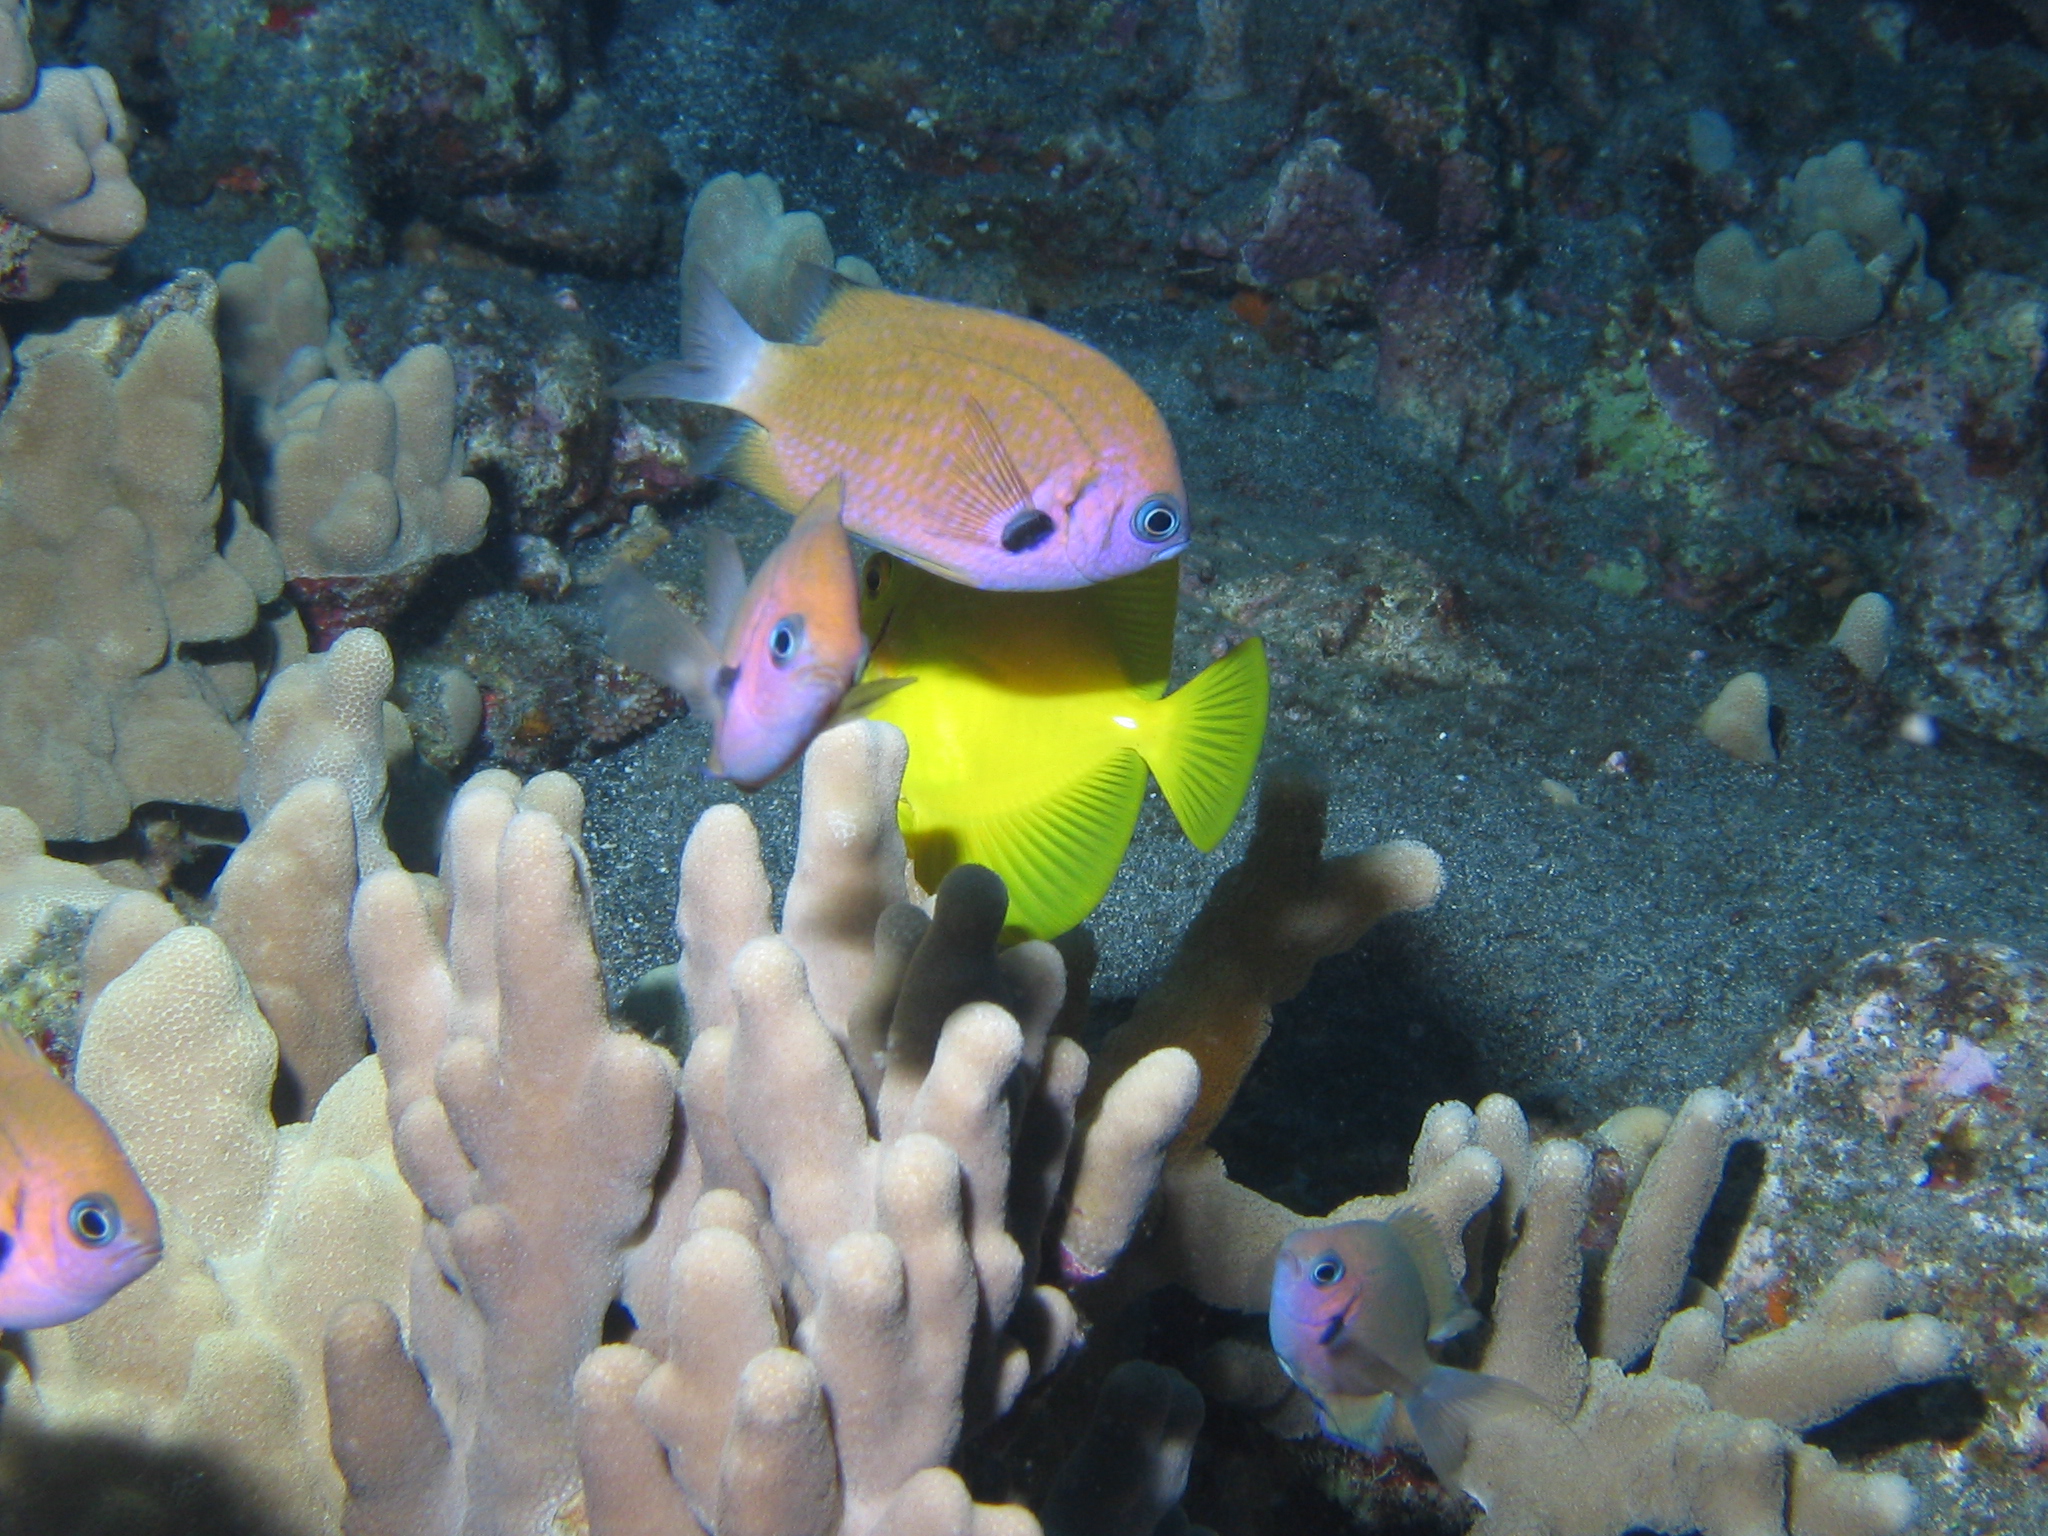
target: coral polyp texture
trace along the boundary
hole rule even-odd
[[[142,230],[146,214],[144,198],[129,176],[126,155],[134,138],[112,77],[100,67],[37,69],[29,37],[32,9],[27,0],[8,0],[0,10],[0,299],[41,299],[63,282],[106,278],[121,250]]]
[[[240,728],[271,665],[304,650],[296,618],[265,613],[284,579],[275,547],[219,485],[223,431],[212,282],[195,273],[115,317],[84,321],[20,345],[16,388],[0,417],[0,799],[19,805],[53,839],[101,839],[124,829],[133,806],[150,800],[232,808],[241,764]]]
[[[1874,323],[1892,300],[1919,314],[1941,308],[1947,297],[1925,273],[1927,233],[1921,218],[1906,211],[1904,194],[1882,182],[1863,143],[1850,140],[1804,162],[1786,189],[1787,245],[1773,257],[1747,228],[1731,226],[1707,240],[1696,256],[1693,294],[1703,316],[1719,331],[1740,341],[1759,342],[1803,336],[1836,341]]]
[[[317,638],[324,641],[351,624],[382,622],[413,593],[437,558],[474,550],[484,536],[491,500],[482,483],[461,473],[463,451],[455,435],[456,383],[451,355],[436,344],[413,346],[376,380],[358,376],[343,340],[330,332],[328,299],[310,243],[298,230],[275,233],[248,262],[232,264],[221,273],[222,325],[234,341],[231,383],[254,406],[257,436],[267,461],[261,511]]]

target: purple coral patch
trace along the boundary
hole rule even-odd
[[[1406,242],[1402,229],[1382,212],[1380,197],[1369,178],[1343,163],[1337,143],[1319,137],[1308,142],[1282,170],[1267,205],[1263,226],[1242,248],[1242,258],[1254,282],[1277,285],[1334,271],[1349,275],[1372,273],[1398,256]]]
[[[1942,1093],[1957,1097],[1968,1097],[1999,1082],[1997,1059],[1968,1038],[1958,1038],[1940,1057],[1933,1085]]]

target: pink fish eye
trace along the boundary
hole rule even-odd
[[[121,1223],[118,1210],[113,1201],[104,1195],[92,1194],[81,1197],[73,1204],[69,1213],[69,1227],[74,1237],[83,1245],[95,1248],[102,1247],[113,1241],[119,1232]]]
[[[1311,1281],[1319,1287],[1327,1287],[1335,1285],[1344,1278],[1345,1268],[1341,1260],[1334,1254],[1325,1254],[1310,1267],[1309,1274]]]
[[[768,647],[771,659],[779,665],[785,664],[794,657],[802,643],[804,631],[804,621],[801,615],[788,615],[778,622],[770,633],[768,640]]]

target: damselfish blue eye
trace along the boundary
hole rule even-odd
[[[105,1246],[118,1236],[121,1225],[120,1215],[113,1201],[104,1195],[93,1194],[82,1197],[75,1202],[69,1211],[69,1227],[74,1237],[85,1246],[95,1248]]]
[[[1344,1278],[1345,1270],[1342,1261],[1333,1254],[1328,1254],[1319,1259],[1310,1267],[1309,1274],[1312,1282],[1319,1287],[1328,1287],[1336,1284]]]
[[[802,642],[804,630],[804,621],[800,615],[790,615],[778,622],[771,631],[768,640],[768,647],[771,659],[778,665],[785,664],[795,656]]]
[[[1172,499],[1162,496],[1151,498],[1140,505],[1133,515],[1132,526],[1137,538],[1149,543],[1164,544],[1180,535],[1182,528],[1182,515],[1179,507]]]

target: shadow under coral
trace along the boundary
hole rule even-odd
[[[1274,1010],[1273,1032],[1211,1142],[1238,1181],[1299,1210],[1326,1210],[1355,1194],[1402,1188],[1415,1135],[1430,1106],[1448,1100],[1475,1102],[1496,1087],[1474,1042],[1481,1032],[1469,1006],[1441,982],[1446,972],[1425,925],[1394,919],[1376,928],[1349,952],[1321,963],[1302,992]]]
[[[79,1433],[54,1434],[12,1425],[0,1457],[0,1536],[290,1536],[287,1527],[260,1511],[259,1502],[238,1474],[221,1461],[186,1447],[151,1446],[126,1436]]]

